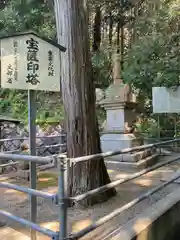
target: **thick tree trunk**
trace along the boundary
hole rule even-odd
[[[88,31],[88,14],[85,1],[81,0],[55,0],[55,11],[58,36],[58,42],[68,48],[66,52],[62,54],[61,65],[62,81],[62,93],[66,116],[67,142],[67,149],[68,157],[75,157],[98,153],[101,151],[99,133],[95,110],[95,89],[92,74],[92,67],[90,59]],[[70,170],[68,187],[69,195],[73,196],[101,186],[110,182],[109,178],[103,159],[99,159],[77,164]],[[115,190],[113,189],[102,194],[100,198],[95,198],[85,203],[92,204],[98,201],[100,199],[104,201],[115,194]]]

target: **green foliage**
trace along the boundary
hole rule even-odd
[[[55,24],[53,14],[46,1],[24,0],[11,0],[4,9],[0,11],[0,36],[5,35],[21,31],[26,31],[30,29],[32,30],[32,29],[43,35],[47,36],[45,37],[50,37],[54,39],[56,34],[55,28]]]
[[[27,123],[28,119],[28,106],[27,104],[28,100],[27,91],[25,91],[1,89],[0,94],[0,113],[5,115],[6,116],[10,116],[17,119],[20,119],[22,122]],[[63,107],[60,101],[58,94],[53,94],[53,98],[54,100],[52,103],[52,97],[50,97],[48,93],[42,92],[37,92],[37,122],[40,123],[52,123],[62,121],[64,118],[64,112]]]
[[[151,118],[146,118],[144,119],[140,122],[136,124],[136,128],[138,133],[142,133],[140,134],[142,135],[146,138],[158,138],[160,134],[160,129],[158,124],[156,120]]]
[[[54,94],[48,93],[43,92],[38,94],[37,99],[37,121],[39,123],[51,123],[62,122],[64,119],[64,111],[62,103],[60,102],[60,98],[59,93],[52,93]]]
[[[164,86],[170,88],[180,85],[180,32],[179,34],[180,26],[180,2],[176,0],[165,1],[163,0],[159,0],[160,4],[158,9],[152,9],[151,12],[147,6],[146,7],[147,11],[136,20],[135,29],[137,35],[136,40],[132,44],[130,49],[128,49],[125,59],[125,66],[123,74],[125,81],[130,83],[138,95],[139,101],[145,103],[145,106],[148,111],[147,117],[149,118],[150,123],[148,122],[142,123],[141,130],[145,130],[145,135],[156,136],[157,132],[157,120],[151,120],[150,114],[152,111],[152,87],[157,86]],[[174,122],[174,116],[167,114],[161,114],[159,117],[159,124],[161,127],[161,137],[174,137],[175,125],[178,132],[179,128],[179,124]],[[155,119],[155,116],[151,117]]]
[[[151,92],[153,86],[163,86],[170,87],[179,85],[180,81],[180,67],[179,69],[180,61],[180,36],[179,31],[180,27],[179,22],[179,15],[180,3],[177,3],[177,1],[173,1],[169,1],[169,4],[163,3],[162,7],[157,11],[153,12],[152,16],[145,16],[139,19],[139,22],[137,23],[136,30],[139,34],[137,41],[132,44],[132,48],[128,52],[125,60],[125,69],[123,75],[124,79],[128,82],[132,84],[134,88],[139,90],[139,95],[143,96],[146,99],[151,99]],[[174,5],[176,3],[178,4]]]
[[[96,110],[96,114],[98,118],[99,128],[100,126],[100,131],[104,130],[102,129],[101,128],[103,124],[106,119],[106,113],[104,109],[100,107],[97,107]]]
[[[109,85],[112,79],[111,68],[111,63],[108,57],[108,52],[102,51],[95,53],[92,57],[93,72],[93,76],[95,81],[96,86],[102,88],[107,88]]]

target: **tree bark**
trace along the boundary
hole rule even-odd
[[[120,41],[119,46],[120,44],[121,61],[121,71],[123,70],[124,64],[124,23],[125,25],[124,13],[123,8],[124,10],[124,0],[121,0],[120,16],[120,31],[119,29],[120,33]],[[118,51],[117,53],[119,53]]]
[[[117,28],[116,33],[117,33],[116,37],[117,35],[116,39],[117,38],[116,42],[117,48],[117,54],[121,53],[120,52],[120,17],[118,17]]]
[[[75,157],[98,153],[101,151],[98,125],[95,110],[95,89],[92,74],[92,67],[90,57],[88,31],[88,11],[84,0],[54,0],[54,5],[58,37],[58,42],[67,48],[66,53],[62,53],[61,64],[61,76],[62,94],[64,105],[66,118],[67,140],[67,151],[68,157]],[[109,183],[110,179],[105,166],[103,159],[96,159],[88,162],[78,163],[71,168],[68,180],[68,191],[70,196],[74,196],[88,191],[103,185]],[[113,189],[82,203],[90,205],[102,200],[106,200],[115,194],[115,190]]]
[[[94,34],[93,49],[94,53],[95,52],[99,51],[101,42],[101,10],[100,6],[97,6],[96,9],[94,21],[94,27],[93,25]]]
[[[121,52],[121,72],[124,68],[124,25],[123,22],[120,30],[121,34],[121,48],[120,46]]]
[[[112,48],[112,44],[113,30],[113,20],[112,13],[110,10],[109,17],[109,50],[110,48],[109,55],[109,59],[111,59],[112,54],[111,50]]]

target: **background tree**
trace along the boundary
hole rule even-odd
[[[179,35],[180,26],[179,22],[180,18],[179,12],[180,4],[178,1],[171,0],[169,1],[157,1],[152,4],[152,2],[144,3],[141,10],[144,9],[142,14],[136,20],[134,27],[136,30],[136,38],[127,52],[125,59],[125,67],[123,75],[124,79],[132,85],[138,96],[139,101],[145,103],[146,111],[146,115],[150,118],[152,117],[157,119],[157,115],[152,115],[152,87],[157,86],[162,86],[171,87],[180,85],[180,72],[179,68],[180,60],[179,54],[180,48],[180,33]],[[161,114],[159,117],[159,122],[163,129],[163,136],[173,136],[174,122],[172,125],[172,116]],[[180,130],[178,122],[176,128]],[[171,130],[169,133],[166,131]]]

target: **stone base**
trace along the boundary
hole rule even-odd
[[[136,138],[137,137],[133,134],[109,133],[102,135],[100,139],[101,141],[101,146],[102,152],[115,151],[133,147],[141,145],[141,140]],[[136,156],[133,154],[120,154],[122,155],[113,156],[112,159],[118,161],[125,161],[136,162]]]
[[[30,170],[23,170],[19,169],[16,174],[16,176],[20,178],[21,179],[23,179],[29,181],[30,179]]]
[[[111,159],[113,158],[108,158],[105,160],[105,164],[108,169],[117,170],[115,171],[121,170],[130,170],[130,169],[139,171],[149,167],[152,166],[158,162],[159,154],[155,153],[137,162],[131,162],[129,161],[123,162],[112,160]]]

